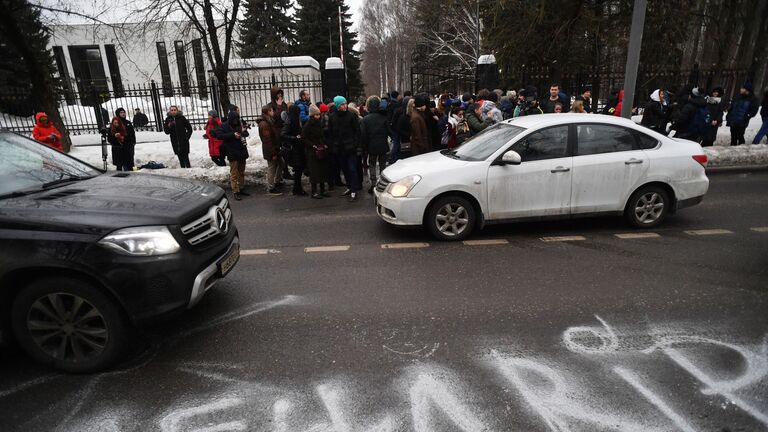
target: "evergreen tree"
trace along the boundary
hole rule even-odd
[[[49,31],[40,20],[41,11],[26,0],[0,0],[0,7],[3,11],[0,17],[0,53],[4,59],[13,61],[17,64],[7,69],[5,64],[0,65],[6,71],[0,75],[0,87],[6,89],[13,87],[19,88],[19,83],[28,90],[28,97],[34,110],[46,112],[49,118],[63,135],[62,143],[67,152],[71,143],[66,129],[58,111],[59,82],[54,75],[54,59],[47,47],[50,36]],[[31,116],[33,112],[26,113]]]
[[[325,68],[325,63],[332,49],[334,57],[340,57],[338,10],[341,6],[342,28],[342,36],[344,48],[344,59],[347,77],[347,84],[349,96],[357,96],[363,94],[363,86],[360,70],[360,53],[353,49],[357,42],[357,36],[351,32],[351,16],[348,6],[341,0],[297,0],[298,8],[295,15],[296,23],[296,35],[297,45],[295,55],[308,55],[313,57],[321,64],[321,68]]]
[[[244,18],[239,22],[241,39],[238,44],[239,51],[241,58],[278,57],[288,55],[295,43],[295,39],[292,19],[288,14],[291,4],[290,0],[246,0]]]

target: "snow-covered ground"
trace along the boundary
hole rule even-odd
[[[136,167],[151,161],[160,162],[169,168],[154,170],[144,170],[152,173],[223,183],[228,181],[229,171],[228,167],[218,167],[210,159],[206,140],[202,138],[203,131],[195,131],[190,144],[190,159],[193,169],[179,169],[178,161],[173,153],[169,139],[163,132],[138,132],[135,156]],[[768,165],[768,144],[730,146],[730,128],[722,127],[719,131],[715,146],[704,149],[709,157],[709,167]],[[81,135],[72,137],[75,146],[70,154],[98,167],[103,165],[100,143],[101,139],[99,135]],[[248,142],[249,157],[246,170],[247,181],[254,183],[262,183],[267,164],[262,156],[261,145],[256,129],[251,129],[252,135]],[[746,133],[747,142],[751,142],[762,123],[761,117],[752,118]],[[110,156],[107,157],[108,169],[114,170]],[[632,119],[639,123],[641,116],[637,116]],[[109,145],[106,150],[110,151]]]

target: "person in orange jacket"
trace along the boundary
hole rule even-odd
[[[35,116],[36,120],[36,124],[33,129],[32,134],[34,139],[62,152],[63,148],[61,141],[62,135],[50,121],[46,113],[42,112],[38,112]]]

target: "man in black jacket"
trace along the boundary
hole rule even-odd
[[[667,135],[666,129],[669,117],[669,112],[666,97],[666,92],[662,89],[656,89],[651,95],[650,100],[644,109],[641,125],[662,134]]]
[[[380,100],[374,96],[368,99],[367,104],[367,108],[369,113],[361,122],[361,145],[364,151],[368,153],[369,172],[371,183],[368,193],[373,193],[374,186],[378,179],[378,175],[383,171],[387,164],[387,155],[389,151],[388,139],[389,131],[387,112],[388,104],[386,100]]]
[[[244,176],[246,161],[249,155],[246,146],[241,139],[248,136],[248,131],[244,128],[239,115],[236,110],[231,110],[228,115],[227,121],[213,132],[216,138],[222,140],[221,153],[226,156],[230,164],[230,181],[235,200],[241,200],[242,196],[250,195],[243,191],[244,185]]]
[[[136,127],[145,127],[147,126],[149,122],[148,118],[146,114],[142,113],[140,108],[135,108],[135,110],[133,118],[133,125]]]
[[[164,122],[164,130],[166,134],[170,136],[172,147],[179,160],[181,168],[192,168],[189,159],[190,144],[189,140],[193,132],[191,125],[187,119],[182,114],[175,105],[172,105]]]
[[[714,87],[706,99],[708,112],[707,117],[707,121],[703,136],[702,146],[710,146],[714,145],[719,127],[723,125],[724,103],[722,100],[723,89],[720,87]]]
[[[679,111],[674,118],[674,123],[673,128],[676,132],[674,137],[682,138],[698,142],[701,142],[704,131],[706,127],[706,118],[707,114],[706,101],[698,88],[693,88],[689,96],[688,101]]]
[[[360,145],[360,129],[358,116],[348,110],[348,105],[346,99],[342,96],[335,96],[334,103],[338,110],[330,116],[329,123],[329,135],[331,140],[330,144],[338,158],[341,167],[345,177],[347,189],[342,196],[350,196],[350,201],[356,201],[357,195],[361,188],[361,182],[359,178],[360,173],[357,172],[357,156],[362,154],[362,149]]]

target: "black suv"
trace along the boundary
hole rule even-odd
[[[138,326],[194,306],[211,286],[229,272],[239,260],[239,242],[230,207],[223,190],[216,186],[176,178],[127,172],[104,172],[35,141],[9,132],[0,131],[0,316],[5,334],[10,330],[24,350],[36,360],[69,372],[90,372],[105,368],[118,360],[127,338],[129,326]]]

